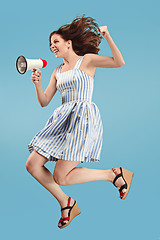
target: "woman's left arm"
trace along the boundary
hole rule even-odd
[[[108,31],[108,30],[104,33],[104,37],[107,41],[111,49],[113,56],[114,60],[117,64],[118,65],[123,66],[125,63],[121,53],[115,44],[110,35]],[[106,28],[108,27],[106,26],[105,26]]]
[[[88,55],[88,64],[92,67],[109,68],[115,68],[122,67],[125,63],[123,58],[122,55],[117,47],[113,41],[108,31],[107,26],[102,26],[97,29],[107,41],[111,49],[113,56],[114,57],[105,56],[101,56],[97,54],[93,54],[89,53],[85,55]]]

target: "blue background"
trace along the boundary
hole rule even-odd
[[[4,1],[1,5],[0,13],[1,37],[0,52],[1,60],[0,83],[1,122],[0,129],[1,136],[0,140],[1,152],[0,185],[1,183],[0,212],[1,239],[24,239],[53,239],[57,238],[76,239],[88,239],[133,240],[137,239],[154,240],[160,239],[159,216],[160,212],[159,207],[160,193],[159,189],[160,149],[159,139],[160,133],[160,96],[159,60],[160,52],[159,46],[160,38],[159,28],[160,24],[159,11],[160,5],[159,1],[108,1],[104,0],[96,1],[43,1],[29,1]],[[99,169],[108,169],[121,166],[135,172],[130,193],[124,201],[120,200],[117,189],[110,183],[103,181],[98,181],[62,187],[66,194],[76,199],[82,212],[68,227],[62,230],[56,226],[60,217],[60,207],[56,199],[27,172],[25,166],[29,153],[27,145],[36,133],[43,128],[46,122],[55,109],[61,104],[61,96],[58,91],[46,108],[42,108],[38,102],[34,85],[30,79],[31,71],[21,76],[17,71],[15,65],[18,56],[23,55],[27,58],[42,58],[47,60],[48,64],[46,68],[42,70],[42,85],[44,92],[48,85],[52,72],[64,60],[58,59],[50,52],[48,39],[51,32],[58,29],[63,24],[70,23],[75,17],[84,15],[94,18],[99,26],[107,26],[111,37],[122,54],[125,64],[122,68],[97,68],[94,83],[93,101],[97,104],[100,111],[104,129],[103,144],[100,163],[86,163],[77,165]],[[102,39],[99,55],[106,56],[113,56],[106,39]],[[47,162],[45,166],[52,172],[55,166],[54,162]]]

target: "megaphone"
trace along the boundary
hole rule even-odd
[[[40,68],[42,68],[46,67],[47,63],[47,61],[40,58],[41,59],[27,59],[23,56],[19,56],[17,59],[16,64],[17,71],[21,74],[23,74],[27,71],[32,69],[36,69],[36,72],[38,72]]]

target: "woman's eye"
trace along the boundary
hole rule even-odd
[[[50,44],[50,47],[53,43],[52,41]],[[55,41],[54,43],[58,42],[59,41]]]
[[[53,43],[55,43],[60,42],[55,40],[56,41],[52,42],[50,42],[50,47],[51,47]]]

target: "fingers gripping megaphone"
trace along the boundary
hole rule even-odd
[[[23,74],[27,71],[29,70],[36,69],[36,73],[37,72],[41,69],[39,68],[43,68],[46,67],[47,63],[47,61],[40,58],[41,59],[27,59],[23,56],[19,56],[17,59],[16,64],[17,71],[21,74]]]

